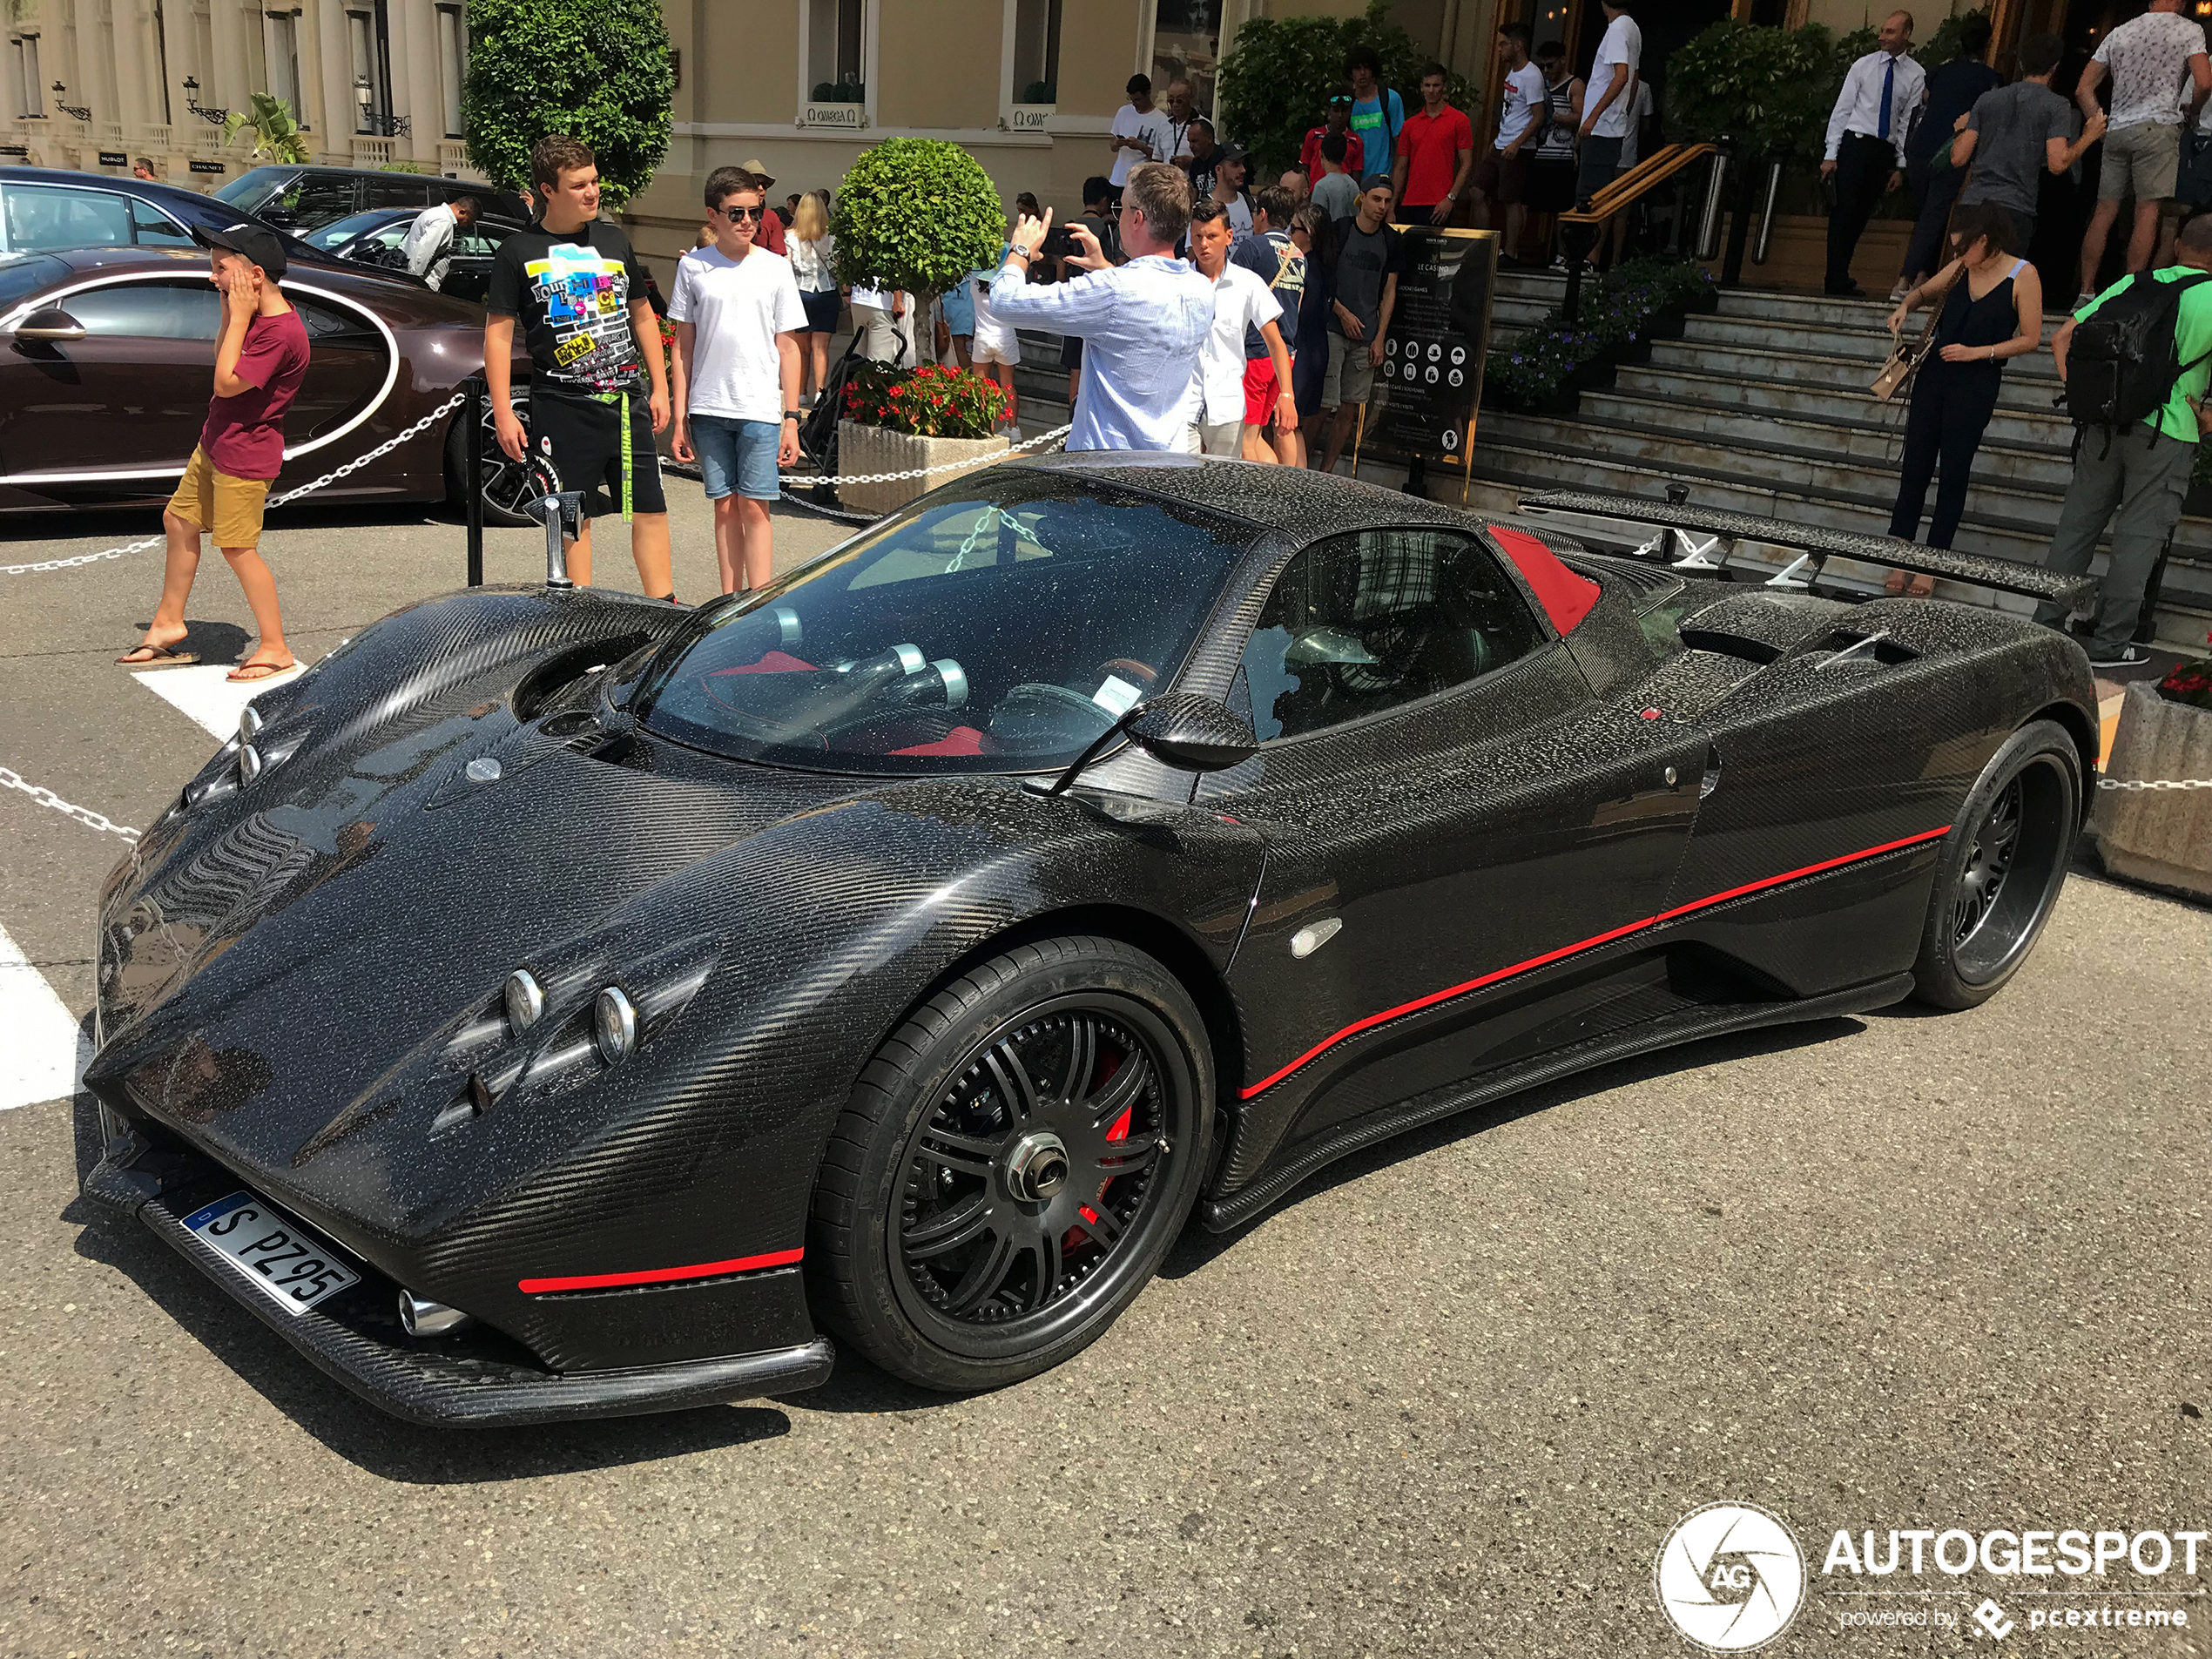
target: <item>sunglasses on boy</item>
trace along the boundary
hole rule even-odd
[[[732,205],[725,206],[721,211],[732,223],[759,222],[765,217],[765,206],[745,206]]]

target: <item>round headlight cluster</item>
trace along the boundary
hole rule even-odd
[[[603,1061],[610,1065],[619,1062],[637,1046],[637,1022],[634,1005],[620,988],[610,986],[600,992],[594,1004],[594,1029],[597,1046]]]
[[[527,970],[517,969],[508,977],[502,990],[503,1005],[511,1028],[517,1035],[533,1027],[543,1015],[545,1007],[544,995],[537,981]]]

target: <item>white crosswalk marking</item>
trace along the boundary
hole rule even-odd
[[[228,680],[229,667],[222,664],[203,664],[190,667],[141,671],[132,677],[222,741],[235,734],[240,715],[246,705],[263,691],[288,683],[304,670],[298,667],[266,679],[240,683]]]
[[[37,968],[31,965],[5,931],[0,929],[0,1109],[9,1109],[73,1095],[89,1053],[89,1044],[80,1042],[78,1023]]]

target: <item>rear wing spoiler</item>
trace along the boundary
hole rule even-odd
[[[1564,490],[1523,496],[1520,510],[1530,513],[1556,512],[1627,521],[1656,527],[1662,533],[1639,551],[1689,571],[1719,568],[1710,555],[1719,541],[1758,543],[1795,550],[1802,556],[1774,582],[1776,585],[1805,585],[1795,578],[1806,564],[1816,577],[1829,557],[1878,565],[2029,597],[2058,605],[2071,605],[2096,584],[2094,577],[2070,575],[2002,559],[1930,548],[1894,537],[1818,527],[1727,509],[1703,508],[1602,492]],[[1701,547],[1669,532],[1694,533],[1715,538]]]

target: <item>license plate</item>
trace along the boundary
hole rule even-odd
[[[225,1254],[249,1281],[294,1316],[359,1281],[359,1275],[345,1264],[333,1246],[299,1223],[248,1191],[239,1191],[199,1209],[184,1219],[183,1225]]]

